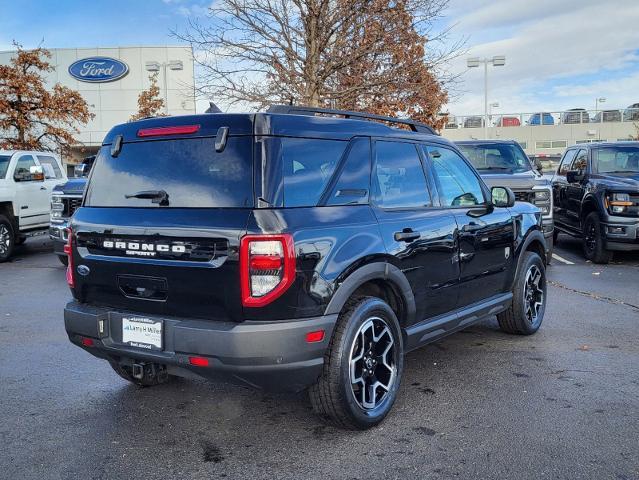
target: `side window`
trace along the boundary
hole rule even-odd
[[[378,206],[385,208],[417,208],[432,205],[421,160],[415,145],[410,143],[386,141],[376,141],[376,163],[374,181]]]
[[[587,168],[587,160],[588,156],[587,151],[582,149],[577,155],[570,168],[570,170],[580,171],[581,172],[585,172]]]
[[[45,175],[45,179],[58,179],[62,178],[62,173],[59,167],[58,163],[54,157],[42,155],[38,155],[38,160],[43,168]]]
[[[14,179],[18,181],[31,181],[31,167],[35,167],[36,163],[31,155],[23,155],[18,159],[14,173]]]
[[[558,175],[566,176],[566,173],[569,169],[571,163],[574,158],[577,151],[575,150],[568,150],[564,155],[559,168],[558,171]]]
[[[281,152],[283,179],[284,207],[308,207],[316,205],[333,174],[336,167],[345,150],[348,143],[344,141],[292,138],[281,138]]]
[[[339,177],[325,205],[351,205],[364,204],[368,203],[369,195],[371,150],[370,145],[370,139],[366,138],[359,138],[352,141],[346,160],[339,174]]]
[[[426,147],[428,151],[433,164],[434,171],[439,183],[440,195],[442,206],[464,207],[467,206],[480,205],[485,203],[484,195],[480,181],[475,173],[462,157],[453,151],[446,148],[436,147]]]

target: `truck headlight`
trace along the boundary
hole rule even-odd
[[[634,204],[631,200],[629,193],[610,193],[606,198],[606,205],[609,211],[614,214],[620,214],[627,213],[628,207],[632,207]]]
[[[533,204],[539,208],[543,216],[547,216],[551,214],[551,199],[549,190],[543,189],[545,190],[536,190],[534,193]]]

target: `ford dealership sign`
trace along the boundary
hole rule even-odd
[[[125,76],[128,72],[128,68],[127,64],[119,60],[107,57],[89,57],[77,61],[70,65],[68,69],[70,75],[81,81],[94,83],[115,81]]]

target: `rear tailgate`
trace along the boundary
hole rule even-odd
[[[74,261],[75,269],[75,293],[82,302],[143,313],[204,318],[215,320],[237,320],[241,318],[241,304],[238,259],[239,238],[245,233],[250,209],[152,209],[82,208],[75,214],[73,227],[76,245]]]

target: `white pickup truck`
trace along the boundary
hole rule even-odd
[[[67,180],[67,176],[57,155],[47,152],[8,150],[0,150],[0,263],[7,261],[11,257],[15,245],[23,243],[28,237],[48,234],[50,218],[50,199],[54,186]]]

